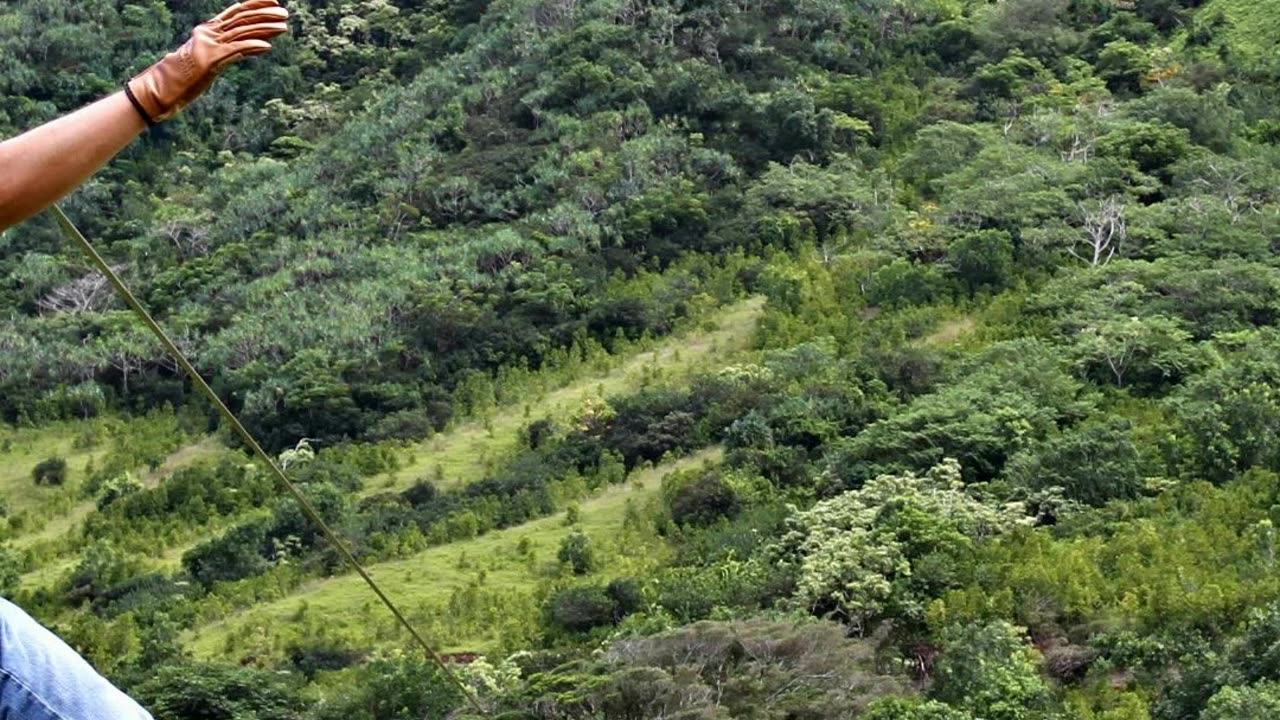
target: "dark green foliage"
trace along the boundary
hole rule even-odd
[[[1091,423],[1070,429],[1010,459],[1006,474],[1012,483],[1038,491],[1053,487],[1062,488],[1065,498],[1099,507],[1114,499],[1132,499],[1142,491],[1142,462],[1132,435],[1132,424],[1119,418],[1100,423]]]
[[[1099,139],[1099,152],[1102,156],[1131,161],[1142,171],[1148,173],[1164,173],[1176,162],[1186,157],[1191,149],[1190,132],[1166,123],[1140,122],[1119,127]]]
[[[142,489],[125,476],[106,482],[99,497],[100,512],[86,520],[86,528],[90,535],[100,538],[110,538],[124,546],[143,551],[148,540],[171,529],[175,523],[202,524],[213,518],[231,516],[262,505],[275,496],[277,491],[271,478],[267,475],[230,460],[214,465],[199,465],[178,470],[162,484],[154,488]]]
[[[185,580],[157,573],[136,576],[110,586],[95,598],[95,610],[108,617],[114,617],[130,612],[137,614],[146,614],[156,611],[161,611],[176,601],[198,594]]]
[[[999,291],[1008,286],[1013,276],[1013,242],[1008,233],[997,231],[988,231],[964,235],[948,247],[948,257],[957,274],[971,295],[980,290]]]
[[[1010,455],[1022,444],[1047,437],[1063,421],[1084,410],[1077,398],[1081,386],[1064,373],[1054,351],[1035,342],[1022,341],[994,347],[969,368],[970,372],[944,390],[915,400],[904,411],[873,425],[854,438],[839,443],[829,459],[832,475],[851,488],[880,473],[901,470],[925,470],[949,456],[959,460],[967,480],[990,480],[1000,473]]]
[[[613,603],[614,617],[615,622],[620,621],[627,616],[640,611],[645,608],[645,599],[640,580],[632,577],[614,579],[606,586],[605,591]]]
[[[548,417],[530,424],[524,431],[526,442],[530,449],[536,450],[540,447],[548,440],[556,434],[557,428],[555,422]]]
[[[740,503],[733,489],[726,484],[717,474],[708,473],[686,484],[678,489],[670,501],[670,510],[673,521],[679,525],[705,526],[722,519],[735,517],[740,508]]]
[[[128,554],[109,542],[101,541],[87,547],[78,563],[65,578],[62,584],[65,600],[70,604],[79,605],[86,601],[95,602],[110,600],[110,590],[142,573],[143,563],[139,557]]]
[[[586,632],[598,627],[610,625],[615,622],[615,603],[603,587],[595,586],[586,586],[566,589],[553,597],[550,603],[549,614],[551,623],[570,632]]]
[[[549,599],[547,609],[548,622],[553,626],[573,633],[584,633],[600,627],[615,625],[628,616],[642,610],[645,604],[645,598],[639,581],[634,578],[620,578],[612,581],[606,586],[580,586],[568,588],[560,591]]]
[[[379,720],[396,717],[447,717],[464,702],[456,688],[448,681],[434,664],[419,653],[406,653],[389,656],[377,656],[358,669],[354,678],[354,686],[342,696],[320,708],[316,716],[324,720]]]
[[[1185,462],[1198,476],[1213,481],[1225,481],[1252,467],[1280,468],[1280,460],[1270,439],[1280,423],[1280,404],[1272,397],[1280,366],[1276,361],[1274,341],[1268,333],[1258,337],[1241,353],[1222,366],[1190,381],[1182,392],[1171,401],[1184,430]]]
[[[297,720],[303,717],[303,703],[294,687],[277,673],[237,668],[211,664],[169,665],[156,670],[154,675],[133,689],[136,698],[156,716],[185,720]]]
[[[696,400],[689,395],[678,391],[647,391],[634,396],[620,399],[612,405],[618,417],[606,434],[606,445],[621,454],[630,468],[645,460],[658,461],[669,452],[691,449],[700,445],[696,430],[697,417],[691,412],[691,403]]]
[[[210,587],[219,582],[243,578],[264,572],[270,565],[264,556],[268,551],[268,539],[272,522],[264,519],[240,524],[216,540],[202,544],[185,553],[182,560],[184,567],[191,576],[206,587]]]
[[[65,459],[60,457],[52,457],[38,463],[32,470],[32,477],[36,485],[44,485],[59,486],[66,482],[67,474],[67,463]]]
[[[364,658],[364,653],[331,640],[323,639],[303,641],[289,649],[288,656],[290,664],[307,678],[313,678],[318,672],[340,670],[356,664]]]
[[[947,290],[946,279],[934,266],[898,259],[873,274],[868,292],[868,303],[893,309],[910,306],[930,304],[940,299]]]

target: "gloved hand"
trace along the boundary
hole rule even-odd
[[[213,19],[196,27],[191,37],[183,46],[128,82],[126,87],[135,106],[150,125],[167,120],[204,93],[225,68],[242,59],[271,51],[269,40],[288,31],[288,11],[276,0],[247,0],[230,7]]]

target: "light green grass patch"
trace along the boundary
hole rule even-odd
[[[497,408],[487,418],[473,419],[412,447],[406,453],[408,460],[399,470],[369,481],[364,494],[406,489],[419,481],[442,476],[442,486],[463,485],[482,479],[490,469],[511,455],[518,446],[520,430],[529,423],[544,417],[570,418],[588,398],[620,394],[637,390],[650,383],[675,381],[725,361],[730,356],[748,347],[764,305],[764,298],[754,297],[722,309],[698,330],[662,340],[651,350],[623,358],[606,371],[586,377],[522,403],[513,403]]]
[[[553,583],[573,581],[561,575],[555,556],[564,537],[579,529],[587,534],[603,561],[591,578],[604,580],[649,569],[666,558],[666,544],[649,530],[637,533],[623,531],[629,503],[638,510],[657,496],[663,478],[669,473],[721,461],[722,449],[714,448],[631,475],[628,481],[580,504],[580,522],[569,527],[564,513],[464,541],[428,549],[409,558],[371,565],[370,573],[430,639],[448,651],[487,651],[503,645],[504,634],[531,629],[541,597]],[[333,637],[355,647],[370,650],[403,640],[390,615],[358,577],[350,574],[309,583],[288,597],[248,609],[189,633],[184,644],[199,658],[221,658],[237,662],[279,657],[290,644],[301,638]]]
[[[69,510],[78,500],[78,489],[87,477],[86,469],[91,461],[97,463],[106,454],[107,448],[103,443],[91,444],[89,439],[104,434],[105,423],[101,419],[77,422],[63,422],[35,429],[0,426],[0,493],[8,503],[10,516],[27,513],[34,523],[49,515]],[[67,482],[61,487],[36,486],[31,473],[38,463],[55,456],[67,460]]]

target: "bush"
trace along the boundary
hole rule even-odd
[[[323,720],[379,720],[385,718],[448,718],[464,701],[442,672],[421,654],[397,655],[387,657],[376,657],[356,671],[352,690],[326,705],[318,713],[308,716]]]
[[[125,474],[103,483],[102,487],[97,500],[97,507],[100,511],[115,502],[145,489],[144,485],[129,474]]]
[[[21,574],[24,568],[21,559],[15,551],[7,547],[0,546],[0,597],[12,597],[19,588]]]
[[[1007,466],[1007,476],[1016,485],[1034,490],[1060,487],[1068,499],[1099,507],[1115,499],[1131,499],[1140,495],[1143,485],[1141,459],[1132,435],[1132,425],[1128,420],[1114,418],[1099,422],[1086,423],[1066,431],[1013,456]]]
[[[182,560],[183,566],[191,576],[208,589],[218,582],[234,580],[259,574],[266,571],[270,565],[264,557],[271,523],[268,518],[243,523],[232,528],[219,538],[204,542],[185,553]]]
[[[313,639],[300,642],[289,649],[288,654],[290,664],[310,680],[319,672],[339,670],[350,667],[361,661],[364,656],[360,651],[344,646],[332,639]]]
[[[31,473],[35,484],[40,485],[59,486],[65,483],[67,476],[67,461],[60,457],[51,457],[37,464]]]
[[[938,666],[933,693],[936,699],[966,710],[989,720],[1028,720],[1042,716],[1036,711],[1047,703],[1048,689],[1038,672],[1034,649],[1026,643],[1021,629],[1001,622],[986,625],[969,625],[948,628],[942,635],[943,654]]]
[[[734,517],[740,511],[740,502],[735,492],[715,473],[708,473],[679,489],[671,500],[670,509],[673,521],[680,525],[707,526],[721,519]]]
[[[606,593],[613,602],[615,622],[619,622],[626,617],[643,609],[645,605],[644,597],[640,582],[635,578],[619,578],[611,581],[605,589]]]
[[[989,230],[966,234],[954,242],[948,249],[948,256],[958,277],[971,295],[984,288],[999,291],[1008,286],[1012,278],[1014,263],[1014,244],[1009,234],[1002,231]]]
[[[404,410],[389,414],[378,421],[365,433],[365,440],[372,442],[379,442],[391,440],[417,441],[430,438],[436,431],[432,418],[420,411],[414,410]]]
[[[550,603],[549,618],[552,624],[570,632],[579,633],[588,632],[594,628],[612,625],[615,621],[615,603],[604,588],[597,586],[567,588],[557,594]]]
[[[155,675],[136,688],[135,694],[157,717],[211,720],[296,720],[301,717],[302,702],[295,688],[277,673],[236,668],[210,664],[161,667]]]
[[[868,302],[873,305],[891,309],[930,304],[936,301],[946,293],[948,286],[946,279],[936,268],[930,265],[912,263],[900,258],[878,270],[873,274],[868,293]]]
[[[970,720],[973,716],[937,701],[900,698],[890,698],[878,702],[870,707],[862,720]]]
[[[1275,718],[1280,711],[1280,683],[1270,682],[1264,682],[1243,688],[1227,687],[1213,696],[1200,718],[1204,720],[1261,720]]]
[[[435,484],[428,480],[420,480],[406,490],[401,493],[401,498],[412,506],[416,508],[433,503],[439,496],[439,491]]]
[[[575,575],[584,575],[590,572],[596,566],[596,559],[589,539],[583,532],[579,531],[566,537],[562,542],[557,556],[560,561],[569,565]]]
[[[528,425],[524,432],[524,439],[526,444],[530,449],[535,450],[541,447],[554,437],[558,429],[554,421],[549,418],[545,418],[534,422]]]

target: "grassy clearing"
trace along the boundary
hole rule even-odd
[[[531,421],[544,417],[564,418],[570,416],[589,398],[625,393],[653,383],[673,381],[725,361],[726,357],[748,347],[764,305],[763,298],[755,297],[725,308],[698,330],[662,340],[651,350],[620,359],[612,367],[521,403],[513,403],[496,409],[486,417],[471,420],[412,447],[407,452],[407,462],[398,470],[369,482],[365,494],[404,489],[423,479],[442,477],[444,486],[466,484],[483,478],[487,471],[512,453],[519,441],[519,431]]]
[[[588,398],[628,392],[653,383],[672,382],[720,363],[748,347],[765,301],[757,296],[722,309],[697,328],[659,341],[643,352],[612,358],[599,371],[517,403],[509,403],[405,450],[403,467],[393,473],[367,480],[365,494],[405,488],[422,479],[443,476],[445,485],[463,484],[480,479],[518,447],[520,430],[531,420],[548,416],[561,418],[571,415]],[[0,496],[8,500],[11,515],[22,516],[10,539],[15,547],[32,550],[43,561],[24,576],[24,587],[47,587],[65,574],[70,562],[65,556],[65,540],[73,535],[95,508],[93,500],[82,497],[81,488],[95,466],[100,466],[110,451],[114,436],[130,432],[133,421],[110,417],[54,424],[37,429],[0,427]],[[175,450],[156,468],[135,473],[150,488],[180,468],[203,462],[212,462],[231,451],[210,435]],[[38,487],[32,482],[31,471],[38,462],[54,456],[68,460],[68,482],[60,488]],[[157,557],[157,569],[176,570],[183,554],[203,538],[197,538],[163,550]]]
[[[661,541],[649,533],[631,534],[623,530],[629,502],[639,510],[657,494],[663,478],[672,472],[721,461],[722,451],[716,447],[633,475],[626,484],[612,488],[581,504],[578,524],[566,526],[564,513],[469,540],[432,548],[405,559],[372,565],[369,571],[431,639],[449,651],[484,651],[503,642],[499,618],[526,621],[545,588],[566,580],[554,557],[563,538],[578,529],[586,533],[605,561],[591,578],[607,579],[651,567],[665,556]],[[367,651],[401,639],[386,610],[380,606],[359,578],[351,574],[309,583],[287,598],[251,608],[191,632],[184,640],[196,657],[241,660],[278,656],[296,638],[333,637]],[[495,604],[494,612],[465,606],[470,602]]]
[[[973,332],[977,326],[973,317],[963,316],[942,322],[935,331],[920,340],[920,344],[931,347],[941,348],[952,346]]]
[[[102,459],[108,449],[101,444],[92,445],[86,440],[102,432],[105,423],[101,419],[81,422],[64,422],[35,429],[0,426],[0,494],[8,503],[10,516],[25,514],[34,522],[70,509],[79,498],[78,489],[88,477],[87,469]],[[32,470],[39,463],[54,456],[67,460],[67,482],[61,487],[36,486],[32,477]]]
[[[178,470],[204,461],[213,461],[224,455],[232,452],[211,436],[183,447],[170,454],[156,470],[140,473],[138,477],[146,487],[154,487]],[[77,483],[73,497],[76,503],[47,521],[38,531],[18,536],[14,544],[19,547],[28,547],[41,542],[53,542],[73,531],[95,510],[95,500],[81,498]]]
[[[207,436],[199,441],[186,445],[173,452],[155,469],[143,474],[140,478],[146,487],[154,487],[180,469],[207,462],[213,463],[225,456],[243,457],[243,455],[226,447],[214,436]]]

